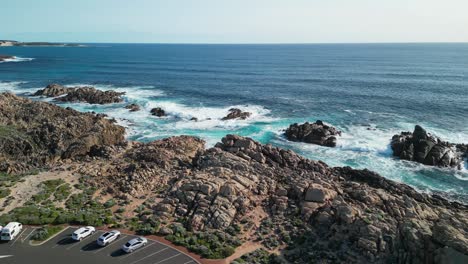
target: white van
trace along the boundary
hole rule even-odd
[[[17,222],[10,222],[2,229],[1,234],[1,240],[12,240],[18,235],[19,235],[22,229],[22,224]]]

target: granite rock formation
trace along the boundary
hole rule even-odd
[[[37,102],[8,93],[1,93],[0,98],[0,171],[9,172],[19,172],[27,169],[39,167],[54,161],[88,155],[91,149],[123,143],[125,132],[124,128],[101,116],[89,113],[81,113],[69,108],[65,109],[49,103]]]
[[[391,147],[393,151],[393,155],[405,160],[415,161],[427,165],[443,167],[456,167],[460,168],[463,161],[462,157],[466,151],[466,145],[461,144],[457,145],[443,141],[439,138],[428,133],[421,126],[416,125],[413,132],[403,132],[398,135],[393,135],[391,143]]]

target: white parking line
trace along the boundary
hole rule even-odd
[[[12,243],[10,246],[11,247],[15,244],[18,239],[19,241],[19,239],[21,236],[25,231],[25,230],[24,228],[21,232]]]
[[[109,247],[106,246],[104,247],[103,247],[100,249],[93,252],[93,254],[95,254]],[[123,235],[125,236],[122,236],[113,242],[111,243],[115,243],[120,240],[126,237],[127,237],[127,235]]]
[[[166,261],[176,257],[182,254],[183,253],[179,253],[177,254],[172,256],[158,262],[157,262],[153,264],[158,264]]]
[[[140,261],[150,257],[154,255],[164,251],[170,248],[166,247],[158,251],[144,257],[129,264],[134,264]]]
[[[188,264],[193,262],[195,261],[191,260],[189,261],[184,263],[184,264]]]
[[[128,257],[133,255],[134,254],[131,254],[136,252],[137,253],[146,248],[154,244],[154,243],[155,242],[151,243],[141,248],[140,247],[138,251],[136,251],[132,252],[132,253],[126,253],[128,254],[120,259],[121,260],[128,258]]]
[[[21,240],[21,243],[24,243],[25,240],[27,240],[27,238],[37,229],[33,228],[32,230],[26,237]]]

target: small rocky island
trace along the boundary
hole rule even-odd
[[[426,132],[426,130],[417,124],[413,132],[403,132],[398,135],[393,135],[391,143],[391,147],[393,151],[393,155],[405,160],[413,161],[428,165],[442,167],[452,167],[461,169],[463,161],[463,157],[466,156],[467,150],[467,146],[462,144],[455,144],[443,141],[439,138]]]
[[[0,62],[11,59],[15,59],[15,57],[13,56],[5,55],[1,55],[0,53]]]
[[[285,133],[286,138],[291,141],[302,142],[320,145],[330,147],[335,147],[337,142],[337,136],[341,136],[341,132],[334,127],[327,125],[321,120],[318,120],[314,123],[310,123],[298,124],[296,123],[289,126]]]
[[[231,120],[236,119],[244,120],[250,117],[251,115],[251,113],[249,112],[243,111],[240,109],[236,108],[232,108],[228,110],[229,113],[224,117],[221,119],[225,121],[227,120]]]
[[[0,172],[4,172],[6,184],[0,185],[2,211],[0,215],[0,222],[17,221],[30,225],[67,224],[73,223],[129,229],[143,235],[156,234],[205,258],[224,259],[240,250],[246,260],[232,263],[314,263],[318,260],[329,263],[468,263],[468,205],[449,201],[437,195],[421,193],[406,185],[389,180],[369,170],[359,170],[348,167],[331,167],[320,161],[307,159],[290,150],[262,144],[246,137],[226,135],[216,146],[206,149],[204,140],[191,136],[177,136],[145,143],[128,141],[124,138],[125,129],[102,115],[80,112],[48,103],[35,101],[8,93],[1,93],[0,99]],[[329,131],[321,133],[332,136],[339,133],[320,122],[307,125]],[[421,138],[424,134],[420,128],[411,137]],[[45,91],[51,94],[61,93],[59,87],[54,91]],[[243,244],[258,250],[246,251]],[[34,180],[34,186],[23,180]],[[268,252],[281,253],[279,257]],[[266,253],[262,259],[255,257]]]
[[[93,87],[88,86],[84,87],[65,87],[61,85],[57,84],[50,84],[45,88],[37,91],[33,96],[56,97],[53,101],[62,102],[85,102],[91,104],[105,104],[118,103],[123,102],[122,96],[126,93],[122,92],[117,92],[112,90],[104,91],[99,90]]]

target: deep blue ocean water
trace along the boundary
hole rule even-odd
[[[90,44],[86,47],[0,47],[0,54],[14,55],[22,58],[15,62],[0,63],[0,91],[8,90],[25,95],[51,83],[71,85],[92,85],[101,89],[112,89],[127,92],[124,103],[102,106],[83,104],[63,104],[84,111],[104,112],[113,117],[128,128],[128,137],[133,140],[148,141],[173,135],[187,134],[202,137],[207,141],[207,147],[212,146],[226,134],[233,133],[251,137],[262,142],[292,149],[309,158],[322,160],[333,166],[348,166],[371,169],[390,179],[406,183],[422,191],[440,193],[450,198],[468,202],[468,170],[440,169],[392,158],[389,145],[392,135],[404,131],[411,131],[417,123],[442,139],[457,143],[468,143],[468,44],[327,44],[305,45],[167,45],[145,44]],[[286,141],[281,132],[291,123],[317,120],[318,118],[343,130],[337,149]],[[230,107],[238,107],[253,113],[253,117],[247,120],[221,121]],[[157,106],[164,108],[170,115],[161,119],[151,116],[148,110]],[[143,105],[143,111],[130,113],[122,107],[131,102]],[[198,122],[190,121],[191,117],[198,117]]]

